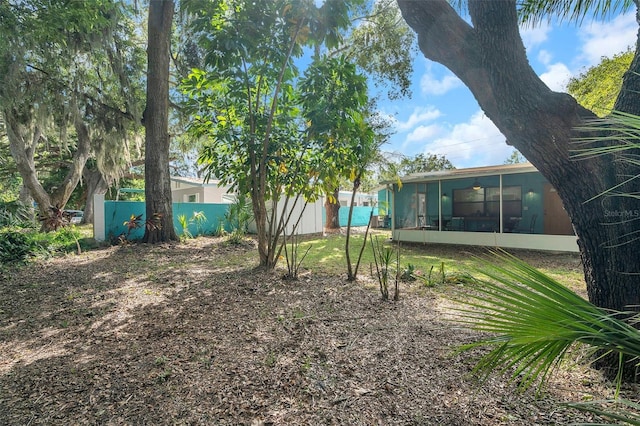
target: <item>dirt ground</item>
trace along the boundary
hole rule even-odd
[[[574,365],[564,366],[537,398],[533,391],[520,392],[502,376],[479,384],[470,373],[478,352],[454,354],[455,347],[478,338],[477,333],[451,323],[451,306],[444,288],[403,287],[400,302],[383,302],[371,277],[363,277],[359,283],[347,283],[340,277],[304,273],[298,282],[283,281],[279,274],[254,272],[257,255],[252,245],[229,246],[220,239],[200,238],[179,244],[159,246],[136,245],[107,248],[0,272],[0,425],[122,425],[545,425],[592,421],[592,416],[564,408],[562,402],[610,398],[612,388],[594,371]]]

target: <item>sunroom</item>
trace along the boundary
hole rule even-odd
[[[565,251],[579,251],[571,222],[556,191],[530,163],[483,167],[414,174],[401,179],[401,186],[396,182],[387,182],[387,187],[391,193],[392,233],[394,240],[410,242],[460,244],[497,247]]]

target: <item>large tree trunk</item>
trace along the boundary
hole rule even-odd
[[[38,179],[34,158],[35,150],[43,134],[36,125],[32,131],[29,125],[20,120],[20,114],[11,108],[4,112],[11,153],[23,181],[23,185],[28,189],[32,198],[36,201],[41,218],[50,217],[52,212],[51,207],[63,208],[80,180],[81,174],[90,152],[90,136],[86,125],[83,121],[79,111],[75,111],[74,124],[77,136],[77,146],[72,158],[68,173],[63,181],[52,194],[48,194]],[[49,231],[53,229],[46,225],[53,223],[43,219],[43,231]]]
[[[483,110],[507,138],[545,177],[557,190],[571,219],[578,239],[590,301],[601,307],[619,310],[636,309],[640,302],[640,288],[638,284],[640,239],[636,239],[637,221],[619,221],[619,214],[640,212],[640,201],[630,197],[600,197],[588,202],[631,176],[640,174],[638,167],[622,163],[608,155],[581,160],[573,159],[574,138],[584,136],[573,129],[595,115],[582,107],[568,94],[552,92],[539,78],[529,64],[519,32],[515,0],[493,1],[469,0],[469,10],[473,27],[460,18],[445,0],[418,1],[398,0],[404,18],[418,35],[420,49],[427,58],[441,63],[451,70],[469,87]],[[625,81],[617,107],[638,113],[638,73],[640,68],[637,57]]]
[[[169,166],[169,153],[170,141],[168,131],[169,89],[169,74],[171,27],[174,11],[174,0],[151,0],[149,5],[148,26],[148,47],[147,52],[148,64],[146,108],[144,113],[145,137],[145,177],[146,223],[143,241],[149,243],[165,242],[178,239],[173,223],[172,203]]]
[[[338,199],[339,195],[339,188],[336,188],[331,195],[326,197],[325,206],[326,221],[325,226],[326,230],[331,230],[340,229],[339,216],[340,203]]]

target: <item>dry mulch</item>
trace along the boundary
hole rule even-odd
[[[400,302],[383,302],[371,277],[364,277],[357,283],[347,283],[340,277],[303,274],[298,282],[283,281],[279,274],[253,271],[257,254],[253,245],[229,246],[219,239],[201,238],[180,244],[155,246],[142,245],[107,248],[0,272],[0,424],[15,425],[123,424],[270,425],[547,425],[591,420],[589,415],[563,408],[561,403],[611,397],[611,388],[595,371],[574,366],[561,369],[538,398],[533,391],[520,392],[503,377],[493,377],[479,384],[470,373],[478,352],[455,354],[454,349],[479,337],[476,332],[455,326],[448,319],[453,314],[444,288],[403,287]]]

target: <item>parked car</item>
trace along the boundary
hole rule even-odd
[[[84,214],[85,213],[81,210],[64,210],[64,215],[71,224],[80,224],[82,221]]]

